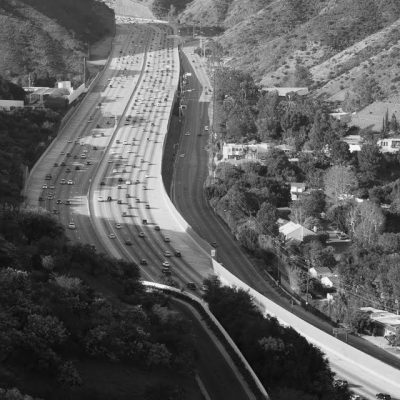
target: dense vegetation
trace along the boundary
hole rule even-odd
[[[23,186],[24,175],[27,169],[32,167],[43,151],[55,136],[61,116],[57,113],[48,109],[33,110],[29,109],[18,109],[8,112],[0,112],[0,138],[2,145],[0,151],[0,204],[2,208],[18,208],[21,201],[21,193]]]
[[[385,115],[382,133],[374,134],[368,131],[359,132],[365,140],[360,152],[350,153],[348,144],[341,140],[349,131],[347,126],[332,118],[326,105],[307,97],[282,98],[259,90],[249,74],[223,69],[217,71],[215,89],[218,131],[214,151],[221,149],[225,141],[240,143],[267,141],[272,147],[283,144],[293,146],[290,155],[276,148],[267,151],[260,160],[246,161],[237,165],[226,162],[218,163],[215,170],[215,178],[209,179],[205,191],[210,203],[231,229],[241,245],[264,261],[269,269],[279,257],[284,266],[276,277],[302,297],[307,292],[318,298],[324,298],[328,290],[316,279],[309,280],[307,272],[310,267],[327,267],[338,274],[337,293],[333,302],[313,302],[335,321],[345,321],[353,330],[364,331],[369,324],[359,324],[361,306],[373,306],[396,312],[399,304],[400,277],[398,270],[400,203],[399,191],[400,173],[400,157],[396,154],[382,154],[376,143],[378,138],[398,134],[400,130],[396,116]],[[302,243],[284,242],[278,235],[277,220],[280,214],[278,207],[289,206],[291,220],[319,233],[314,237],[309,236]],[[327,229],[345,232],[352,239],[352,244],[339,260],[333,247],[327,245]],[[290,182],[303,182],[309,190],[296,201],[290,201],[289,186]],[[358,101],[363,101],[373,86],[360,84]]]
[[[114,33],[114,14],[104,3],[93,0],[21,0],[17,1],[5,0],[0,3],[0,52],[2,56],[0,62],[0,68],[4,77],[27,87],[30,73],[31,84],[39,86],[45,81],[52,80],[71,80],[75,83],[82,83],[83,58],[88,52],[87,45]]]
[[[253,368],[266,389],[274,400],[287,400],[291,399],[306,400],[348,399],[349,395],[346,388],[339,388],[335,386],[332,373],[328,363],[319,349],[309,343],[293,329],[284,327],[274,318],[270,317],[265,318],[252,301],[248,293],[238,289],[221,286],[219,280],[206,280],[207,291],[204,297],[208,303],[211,310],[231,336]]]
[[[157,387],[162,387],[164,396],[172,395],[177,399],[184,399],[184,383],[189,380],[194,361],[194,349],[188,324],[177,313],[170,310],[165,299],[145,292],[139,280],[140,274],[136,265],[99,254],[89,245],[73,245],[68,243],[62,227],[48,212],[37,210],[25,210],[18,212],[6,212],[1,215],[0,228],[0,336],[1,350],[0,387],[18,387],[21,391],[49,399],[87,399],[134,398],[157,399],[151,394],[158,391]],[[126,377],[126,373],[144,375],[141,383]],[[97,384],[95,375],[103,370],[102,385]],[[95,291],[93,287],[100,287],[107,297]],[[173,383],[166,385],[162,376],[170,378]],[[121,373],[120,378],[113,382],[112,375]],[[123,394],[117,396],[121,391],[119,385],[123,386]],[[182,388],[175,387],[178,382],[182,383]],[[106,372],[111,373],[111,378],[107,379]],[[144,377],[151,371],[151,377]]]
[[[21,209],[23,177],[26,168],[31,168],[55,134],[61,115],[47,109],[37,110],[21,109],[8,112],[0,112],[0,137],[2,144],[0,155],[0,201],[2,208],[0,215],[0,397],[7,399],[23,399],[21,392],[45,399],[136,399],[156,400],[162,398],[185,399],[193,383],[191,373],[195,360],[190,324],[170,309],[165,297],[146,293],[140,281],[139,271],[136,265],[97,253],[92,246],[71,244],[66,238],[63,227],[47,211]],[[7,81],[2,87],[13,88]]]

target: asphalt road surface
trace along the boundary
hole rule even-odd
[[[205,180],[208,174],[208,155],[205,149],[208,142],[208,133],[203,127],[210,125],[208,117],[208,109],[211,96],[209,89],[211,85],[204,71],[204,66],[199,56],[194,54],[193,48],[186,48],[182,60],[183,71],[191,73],[185,88],[185,93],[187,108],[184,112],[181,130],[181,139],[178,153],[185,153],[185,159],[177,160],[174,175],[174,181],[171,187],[171,197],[177,208],[190,225],[206,242],[217,242],[217,258],[231,272],[250,286],[277,304],[292,312],[307,322],[328,333],[332,333],[332,326],[298,306],[294,307],[269,284],[264,279],[259,272],[252,264],[246,254],[233,237],[227,226],[215,214],[205,198],[203,188]],[[330,362],[337,374],[352,382],[352,389],[368,398],[374,398],[375,393],[386,391],[384,382],[379,383],[379,374],[377,370],[376,379],[369,378],[363,372],[355,373],[352,368],[343,367],[343,359],[340,364],[340,357],[331,357]],[[399,359],[356,337],[349,335],[349,343],[379,359],[399,369],[400,365]],[[393,391],[392,395],[400,396]]]

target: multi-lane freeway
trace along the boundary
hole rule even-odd
[[[117,257],[124,257],[137,263],[140,267],[144,278],[150,280],[166,280],[184,286],[193,282],[198,286],[211,271],[211,264],[207,253],[194,244],[193,238],[186,234],[187,225],[175,210],[165,193],[161,176],[161,163],[164,142],[179,77],[179,59],[176,40],[167,24],[133,23],[133,19],[119,17],[118,32],[111,57],[106,69],[61,133],[59,138],[38,164],[29,181],[28,199],[30,204],[39,204],[57,215],[68,231],[71,239],[88,243]]]
[[[34,206],[40,205],[54,213],[67,228],[70,238],[75,241],[93,244],[97,249],[139,263],[144,279],[160,281],[171,280],[182,286],[194,282],[198,287],[207,275],[212,272],[208,246],[198,238],[177,211],[165,193],[161,177],[161,163],[165,137],[179,77],[179,61],[176,38],[168,25],[160,23],[137,23],[133,19],[120,17],[112,52],[104,71],[93,84],[85,98],[53,143],[32,171],[27,184],[27,203]],[[276,298],[276,294],[270,291],[244,254],[235,247],[221,222],[215,219],[211,227],[209,216],[204,207],[204,201],[200,183],[204,181],[206,170],[198,167],[207,160],[205,127],[207,123],[207,108],[210,94],[205,94],[204,87],[210,84],[196,82],[187,95],[189,103],[197,104],[197,109],[188,106],[184,121],[184,132],[176,163],[174,198],[186,217],[194,216],[188,222],[211,243],[218,236],[219,253],[226,258],[236,274],[269,297]],[[205,74],[201,69],[189,70],[194,73]]]
[[[136,262],[146,280],[169,281],[191,290],[198,290],[202,281],[212,271],[209,256],[187,232],[188,225],[177,212],[165,192],[161,176],[161,165],[164,143],[179,78],[179,59],[176,39],[171,28],[165,23],[139,20],[128,17],[117,17],[117,33],[109,60],[103,72],[93,84],[84,99],[31,172],[26,187],[27,205],[44,207],[54,214],[66,228],[71,241],[91,244],[101,251]],[[237,379],[238,372],[224,352],[214,350],[217,346],[207,332],[197,327],[196,332],[202,353],[199,362],[198,380],[204,396],[211,398],[221,398],[221,392],[233,399],[242,400],[254,397],[242,379]]]

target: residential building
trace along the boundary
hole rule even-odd
[[[363,144],[363,140],[361,136],[359,135],[350,135],[343,137],[341,140],[349,145],[349,150],[351,153],[360,151]]]
[[[251,161],[256,161],[261,159],[265,157],[268,151],[272,149],[275,146],[271,143],[246,144],[224,143],[222,149],[222,157],[221,161],[240,161],[244,160]]]
[[[300,195],[306,191],[306,185],[305,183],[292,182],[290,185],[291,200],[294,201],[299,199]]]
[[[294,152],[294,148],[291,146],[283,144],[284,145],[276,145],[273,143],[268,143],[264,142],[262,143],[251,142],[246,144],[240,143],[224,143],[222,149],[222,159],[219,161],[226,162],[230,162],[236,164],[238,164],[244,161],[256,161],[263,162],[268,157],[268,153],[271,149],[275,148],[279,149],[283,151],[287,154]]]
[[[277,93],[279,97],[287,97],[289,98],[294,94],[298,96],[303,96],[308,95],[309,91],[308,87],[263,87],[262,90],[266,92],[275,92]]]
[[[383,336],[389,336],[394,334],[400,330],[400,315],[388,312],[388,311],[376,309],[372,307],[363,307],[359,309],[367,313],[368,313],[371,320],[374,324],[377,329],[375,329],[376,334]]]
[[[337,287],[339,282],[338,279],[337,275],[333,273],[333,272],[330,268],[322,266],[319,266],[315,267],[311,267],[309,270],[309,274],[314,278],[318,279],[325,287],[330,288]]]
[[[377,144],[380,149],[381,153],[395,153],[399,152],[400,148],[400,137],[390,137],[392,138],[387,138],[378,140]]]
[[[22,100],[0,100],[0,110],[10,111],[11,110],[17,108],[23,108],[24,106],[24,101]]]
[[[316,234],[312,231],[306,228],[299,224],[298,224],[291,221],[279,227],[279,232],[284,238],[287,241],[294,240],[292,241],[302,242],[306,236],[315,236]]]

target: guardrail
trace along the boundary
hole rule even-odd
[[[221,341],[238,368],[246,382],[259,400],[269,400],[270,398],[266,390],[248,362],[230,336],[209,309],[206,302],[190,293],[182,292],[182,290],[169,286],[152,282],[142,281],[144,286],[153,288],[191,302],[206,319],[211,328],[214,327],[214,331],[217,330],[217,336]]]

